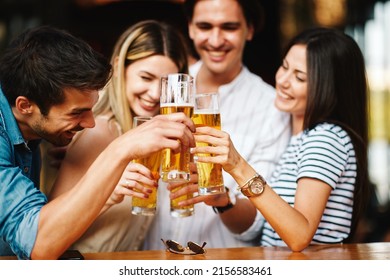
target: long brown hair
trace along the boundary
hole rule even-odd
[[[351,37],[336,29],[320,28],[312,28],[301,33],[291,41],[287,49],[298,44],[306,46],[308,81],[307,106],[304,119],[303,129],[310,129],[323,122],[333,123],[339,125],[345,129],[351,138],[354,147],[357,163],[357,171],[354,198],[352,224],[350,237],[352,236],[360,216],[364,209],[370,194],[370,188],[368,170],[367,148],[368,144],[368,84],[365,69],[364,57],[358,45]]]

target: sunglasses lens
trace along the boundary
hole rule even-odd
[[[205,251],[202,246],[199,245],[191,241],[190,240],[187,244],[189,249],[195,253],[197,254],[201,254],[205,253]],[[205,242],[203,246],[206,245]]]
[[[169,248],[170,249],[177,252],[182,252],[186,249],[184,247],[175,241],[171,240],[167,240],[166,243],[166,244]]]

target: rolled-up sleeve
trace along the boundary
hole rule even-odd
[[[259,244],[260,243],[260,239],[259,237],[261,233],[265,220],[265,219],[261,213],[257,210],[256,216],[254,221],[252,225],[245,231],[239,234],[232,234],[238,239],[244,241],[254,241]]]

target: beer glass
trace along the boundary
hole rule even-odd
[[[193,197],[193,193],[189,193],[181,196],[175,199],[171,199],[170,202],[170,210],[171,216],[176,217],[186,217],[190,216],[194,214],[194,206],[193,204],[185,206],[180,206],[177,204],[181,201],[189,199]],[[171,190],[171,192],[175,192],[186,186],[188,183],[183,184],[185,185],[181,185]]]
[[[219,93],[199,93],[195,95],[195,102],[194,113],[192,119],[196,127],[207,126],[221,130],[221,121],[219,105]],[[196,162],[198,174],[198,191],[199,195],[205,195],[221,193],[225,192],[224,183],[222,173],[222,167],[220,164]],[[197,142],[196,146],[207,146],[207,143]],[[212,156],[209,154],[198,154],[198,156]]]
[[[132,196],[132,214],[137,215],[143,215],[150,216],[154,215],[156,211],[157,201],[157,188],[150,186],[153,191],[149,195],[148,199],[136,197]],[[135,159],[134,158],[133,162],[141,164],[148,168],[152,173],[155,180],[158,181],[160,176],[159,176],[161,160],[161,152],[156,152],[145,158]],[[133,122],[133,127],[136,127],[147,121],[151,120],[151,117],[134,117]]]
[[[192,117],[194,106],[194,78],[187,74],[177,73],[161,78],[160,89],[161,89],[160,106],[160,114],[169,114],[178,112],[182,112],[189,117]],[[180,153],[175,153],[170,149],[166,149],[162,151],[161,172],[162,180],[166,182],[187,182],[190,178],[190,170],[189,166],[190,158],[190,152],[189,147],[182,146]]]

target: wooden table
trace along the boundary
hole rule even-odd
[[[206,249],[206,254],[202,255],[180,255],[171,253],[163,250],[159,251],[135,251],[107,253],[84,253],[85,259],[92,260],[241,260],[247,259],[272,260],[360,260],[390,260],[390,243],[383,242],[383,243],[342,244],[330,245],[319,245],[311,246],[300,252],[292,252],[290,249],[282,247],[256,247],[234,248],[224,248],[216,249],[214,248]]]
[[[344,244],[326,245],[320,245],[310,246],[301,252],[293,252],[287,248],[281,247],[256,247],[234,248],[206,248],[206,254],[202,255],[181,255],[168,252],[164,250],[148,251],[108,252],[110,253],[84,253],[85,260],[390,260],[390,243],[382,242],[380,243]],[[0,260],[8,259],[15,259],[15,257],[0,257]]]

